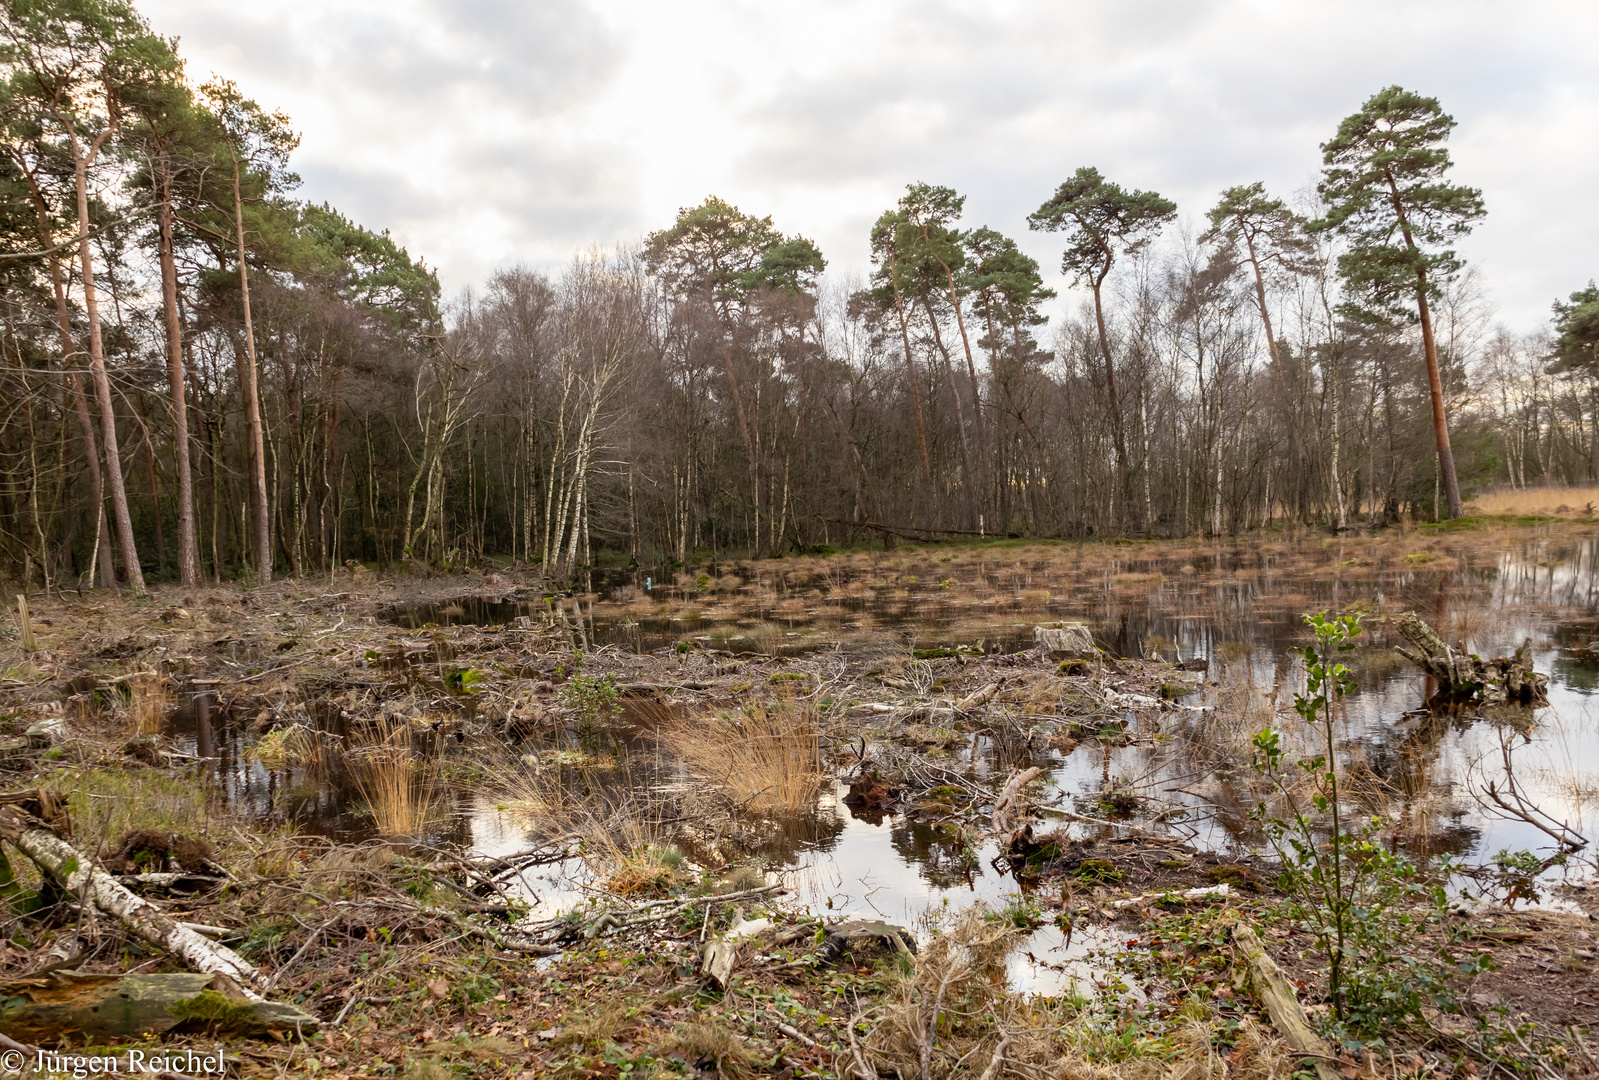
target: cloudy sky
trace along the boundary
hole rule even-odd
[[[304,135],[296,161],[308,199],[330,201],[368,227],[387,228],[456,290],[507,264],[559,265],[579,248],[635,239],[712,192],[818,241],[835,270],[866,270],[866,229],[912,180],[952,185],[968,196],[966,221],[1010,232],[1050,271],[1058,265],[1058,240],[1025,231],[1025,219],[1075,167],[1090,163],[1124,185],[1160,191],[1197,220],[1224,186],[1259,179],[1284,196],[1313,182],[1321,143],[1372,92],[1393,82],[1438,97],[1459,122],[1452,144],[1458,180],[1483,188],[1490,215],[1461,249],[1480,268],[1501,320],[1517,331],[1542,326],[1552,300],[1599,276],[1599,5],[1589,0],[1320,0],[1187,0],[920,2],[806,0],[800,3],[538,0],[137,0],[157,31],[175,36],[197,82],[216,71],[268,106],[286,110]]]

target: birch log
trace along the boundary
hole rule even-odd
[[[0,806],[0,836],[26,854],[53,882],[72,895],[81,896],[122,923],[139,938],[173,953],[196,972],[225,975],[233,979],[251,1001],[264,1000],[250,986],[266,987],[266,978],[238,954],[167,917],[157,906],[126,889],[77,848],[10,806]]]
[[[1240,923],[1233,927],[1233,939],[1243,960],[1250,984],[1266,1010],[1273,1026],[1294,1051],[1313,1058],[1318,1080],[1341,1080],[1340,1072],[1331,1064],[1335,1059],[1329,1046],[1310,1025],[1291,987],[1250,926]]]

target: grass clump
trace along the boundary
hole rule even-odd
[[[204,835],[208,821],[207,794],[200,778],[171,776],[149,769],[104,768],[58,774],[77,834],[107,841],[140,829],[184,835]]]
[[[413,837],[421,834],[432,811],[439,787],[437,763],[415,750],[413,729],[407,720],[385,714],[372,720],[352,735],[347,761],[355,785],[371,812],[375,827],[382,836]]]
[[[173,708],[173,702],[167,680],[151,672],[129,677],[126,683],[128,722],[129,732],[135,736],[159,734]]]
[[[781,699],[749,706],[740,715],[705,717],[676,725],[665,734],[668,745],[682,757],[690,770],[720,788],[739,809],[755,813],[799,813],[812,809],[824,778],[818,722],[813,708],[808,702]]]

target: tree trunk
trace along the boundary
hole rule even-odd
[[[1417,297],[1429,386],[1438,461],[1448,506],[1448,516],[1453,519],[1463,516],[1464,512],[1448,430],[1439,361],[1426,294],[1427,286],[1425,269],[1418,269]]]
[[[84,440],[86,462],[88,466],[95,507],[97,541],[95,551],[91,553],[91,566],[98,565],[98,582],[107,588],[115,585],[115,579],[110,539],[104,511],[103,482],[98,444],[88,409],[80,375],[74,360],[77,351],[73,341],[64,275],[59,261],[53,253],[48,260],[54,296],[57,327],[61,343],[63,368],[68,372],[75,417]],[[31,172],[27,177],[34,202],[36,223],[42,249],[49,250],[53,245],[47,206]],[[91,585],[95,575],[91,570]]]
[[[89,236],[89,213],[86,170],[90,160],[104,140],[103,134],[87,157],[78,151],[78,139],[73,138],[75,176],[77,189],[79,240],[82,282],[89,332],[90,372],[101,414],[103,447],[114,512],[128,583],[135,596],[144,597],[146,589],[135,541],[122,472],[110,383],[105,366]]]
[[[920,392],[915,373],[913,358],[908,335],[908,325],[897,275],[897,266],[892,244],[889,250],[891,280],[894,287],[897,314],[901,332],[907,378],[914,405],[918,443],[925,481],[931,491],[931,471]]]
[[[159,252],[167,350],[169,389],[173,417],[177,486],[177,514],[179,530],[178,558],[180,581],[185,587],[200,584],[200,565],[193,492],[181,323],[177,297],[177,278],[174,253],[169,171],[164,158],[161,164],[161,197],[158,204]]]
[[[245,403],[251,461],[250,473],[254,554],[258,584],[268,584],[272,577],[271,523],[266,480],[266,457],[258,381],[258,367],[254,340],[245,243],[240,163],[235,152],[233,158],[233,184],[236,243],[243,318],[245,353],[242,387]]]
[[[1102,286],[1110,267],[1108,256],[1102,271],[1092,284],[1098,340],[1101,349],[1107,392],[1107,404],[1110,415],[1115,453],[1116,484],[1119,488],[1124,511],[1134,503],[1130,474],[1126,467],[1126,450],[1122,419],[1115,379],[1114,364],[1109,343],[1102,302]]]

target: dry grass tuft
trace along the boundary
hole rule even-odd
[[[1507,489],[1485,492],[1478,495],[1467,504],[1468,512],[1481,515],[1530,515],[1572,517],[1592,517],[1599,504],[1599,486],[1586,486]]]
[[[391,837],[419,836],[430,816],[439,788],[437,764],[415,750],[412,727],[406,719],[384,715],[373,719],[352,735],[347,763],[356,787],[368,805],[379,833]]]
[[[689,770],[719,787],[740,810],[756,813],[800,814],[813,808],[824,778],[819,728],[814,707],[807,701],[782,699],[750,705],[738,717],[710,716],[679,723],[665,733],[666,743],[683,758]]]
[[[173,701],[167,680],[152,673],[131,676],[127,682],[129,697],[128,713],[130,733],[134,735],[154,735],[160,732],[173,708]]]
[[[934,937],[882,1006],[852,1020],[849,1047],[840,1057],[838,1075],[924,1077],[934,1080],[977,1077],[1056,1077],[1067,1080],[1270,1080],[1292,1076],[1292,1060],[1270,1032],[1248,1021],[1232,1032],[1237,1048],[1227,1056],[1217,1050],[1218,1020],[1206,1010],[1172,1033],[1155,1033],[1130,1039],[1115,1012],[1080,1000],[1028,998],[1008,990],[1005,961],[1024,935],[1007,920],[997,919],[980,903],[961,913],[945,932]],[[862,1021],[872,1026],[864,1041],[854,1037],[854,1030]]]
[[[714,1023],[687,1023],[676,1026],[674,1040],[677,1050],[690,1064],[704,1063],[704,1071],[712,1071],[718,1076],[734,1080],[748,1073],[751,1057],[738,1033]]]
[[[533,827],[542,838],[577,837],[585,864],[608,890],[620,895],[657,894],[692,878],[684,856],[671,842],[671,822],[681,814],[661,795],[635,787],[627,770],[609,767],[597,760],[557,753],[544,760],[531,756],[494,763],[487,770],[490,787],[500,807]]]

